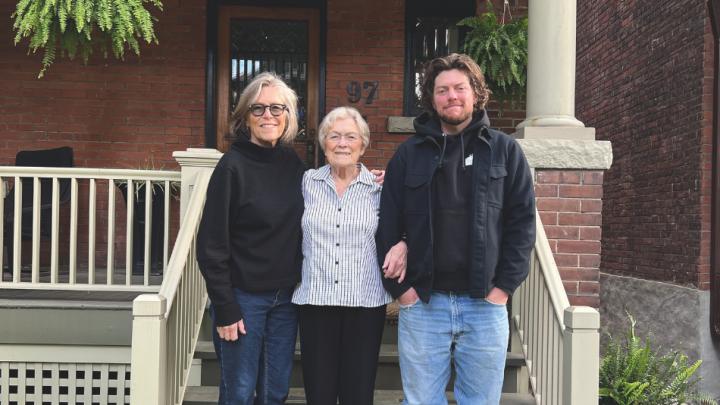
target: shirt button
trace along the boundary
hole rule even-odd
[[[335,280],[334,283],[337,284],[338,284],[338,280]]]
[[[336,228],[339,228],[341,226],[338,224],[336,224]]]
[[[341,245],[338,243],[336,243],[336,247],[339,247]]]
[[[338,211],[341,211],[342,210],[341,207],[338,207]]]
[[[335,264],[338,265],[339,263],[339,261],[335,261]]]

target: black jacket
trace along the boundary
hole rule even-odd
[[[463,132],[463,136],[477,136],[479,141],[472,143],[473,152],[472,171],[473,178],[471,216],[469,275],[469,292],[471,297],[484,298],[494,286],[511,294],[527,276],[529,269],[529,256],[535,240],[535,199],[531,172],[521,149],[515,140],[503,133],[489,128],[485,112],[475,113],[473,121]],[[433,137],[440,127],[436,119],[425,113],[414,120],[416,134],[400,146],[388,165],[383,186],[377,241],[378,259],[382,263],[389,249],[404,236],[408,245],[407,274],[402,284],[393,279],[384,279],[386,289],[396,298],[413,286],[422,300],[429,302],[433,276],[433,243],[431,182],[441,157],[442,147]]]
[[[243,319],[239,303],[235,301],[234,287],[249,292],[262,292],[295,286],[300,279],[302,258],[300,250],[301,236],[300,222],[304,208],[301,190],[301,182],[304,171],[302,163],[292,148],[279,145],[274,148],[264,148],[252,143],[242,135],[219,161],[211,177],[197,241],[197,257],[200,269],[205,279],[207,291],[215,311],[215,321],[217,325],[229,325]]]

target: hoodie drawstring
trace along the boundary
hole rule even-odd
[[[446,149],[447,143],[447,135],[444,133],[442,134],[443,138],[443,144],[440,157],[440,161],[438,167],[438,168],[442,168],[443,166],[444,157]]]
[[[464,143],[463,132],[461,132],[460,135],[461,153],[462,167],[463,173],[466,169],[466,165],[465,154]]]

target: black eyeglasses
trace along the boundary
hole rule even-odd
[[[288,110],[287,106],[280,104],[273,104],[269,105],[259,104],[253,104],[248,109],[253,116],[259,117],[264,114],[266,109],[269,109],[271,115],[276,117],[281,115],[284,111]]]

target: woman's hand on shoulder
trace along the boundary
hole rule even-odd
[[[382,170],[374,169],[369,171],[375,176],[375,182],[381,185],[383,184],[385,175],[385,170]]]

